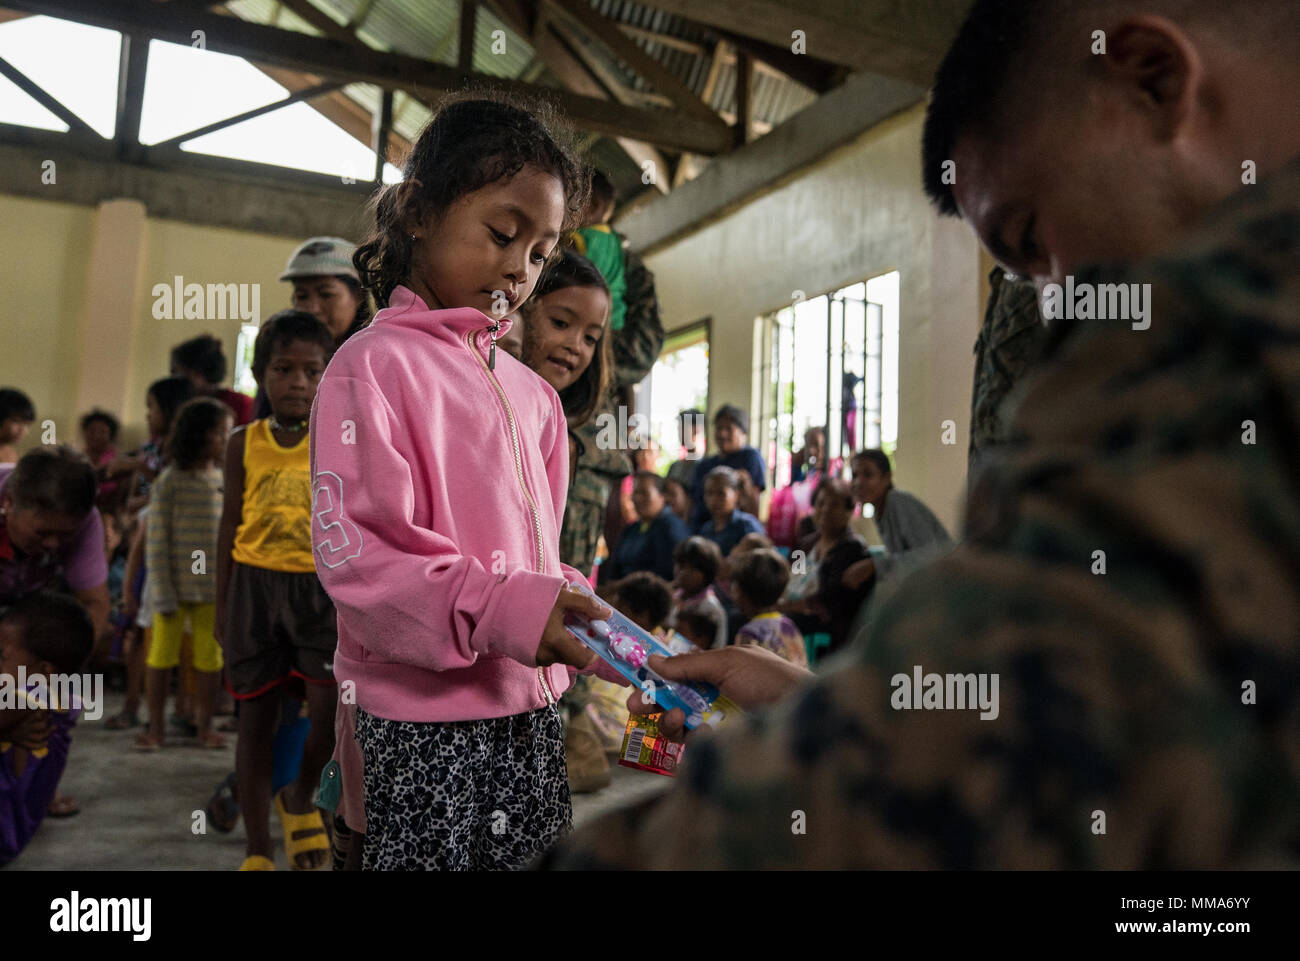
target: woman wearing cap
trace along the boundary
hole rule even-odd
[[[279,280],[292,282],[291,307],[316,316],[334,335],[336,348],[368,323],[371,317],[370,304],[351,259],[356,246],[345,239],[334,237],[314,237],[305,241],[294,250]],[[259,418],[270,416],[270,405],[260,387],[255,402],[255,416]]]

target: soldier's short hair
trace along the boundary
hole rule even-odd
[[[1037,0],[976,0],[939,68],[932,90],[923,131],[923,174],[925,191],[943,215],[958,215],[957,202],[943,164],[952,159],[956,142],[973,129],[984,128],[995,138],[1007,132],[996,129],[1005,108],[1015,102],[1023,114],[1023,95],[1038,92],[1048,96],[1049,82],[1058,77],[1062,45],[1073,42],[1086,52],[1093,31],[1108,28],[1121,16],[1140,13],[1161,14],[1184,28],[1201,27],[1220,32],[1237,46],[1244,42],[1256,50],[1266,50],[1278,56],[1292,56],[1300,44],[1300,4],[1293,0],[1236,0],[1232,3],[1208,3],[1203,0],[1073,0],[1069,4]]]

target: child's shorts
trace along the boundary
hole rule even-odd
[[[337,620],[335,608],[314,572],[297,573],[268,570],[233,562],[223,636],[231,693],[238,699],[252,699],[295,676],[309,683],[334,684],[333,661],[337,643]]]
[[[220,671],[223,665],[222,653],[214,635],[215,603],[188,604],[183,602],[173,614],[155,613],[149,651],[146,662],[149,668],[168,669],[178,666],[183,635],[187,619],[190,623],[193,642],[193,665],[196,670],[208,673]]]
[[[572,829],[572,812],[559,711],[553,704],[530,712],[493,719],[450,722],[392,721],[356,709],[356,733],[363,752],[366,833],[362,852],[363,870],[509,870],[527,866]]]

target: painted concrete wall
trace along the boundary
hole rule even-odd
[[[671,330],[711,316],[710,403],[713,410],[730,401],[756,411],[760,395],[755,379],[754,318],[790,303],[793,291],[802,290],[810,298],[897,268],[900,273],[900,407],[896,484],[923,498],[946,524],[955,526],[965,479],[974,346],[986,294],[979,248],[971,231],[958,221],[934,216],[920,185],[920,134],[923,111],[920,107],[884,122],[790,180],[716,222],[646,259],[655,276],[666,327]],[[942,444],[942,421],[953,420],[957,428],[956,445]]]
[[[77,417],[96,404],[113,412],[124,423],[120,446],[137,444],[145,433],[145,393],[150,382],[168,374],[171,346],[207,331],[222,339],[230,362],[229,383],[241,319],[155,319],[153,286],[172,283],[179,274],[185,283],[257,284],[261,308],[255,322],[288,305],[289,285],[276,280],[293,248],[303,238],[281,237],[149,218],[138,200],[107,201],[94,207],[0,195],[0,288],[5,291],[0,386],[16,386],[33,398],[39,421],[54,420],[57,440],[77,444]],[[34,429],[21,445],[24,450],[41,443],[40,429]]]

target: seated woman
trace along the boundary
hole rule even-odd
[[[868,544],[848,527],[853,505],[853,496],[847,483],[839,478],[827,478],[819,485],[813,499],[813,520],[817,530],[802,542],[800,549],[792,554],[792,579],[777,610],[790,617],[804,633],[828,633],[831,639],[827,654],[836,651],[846,643],[854,617],[871,589],[869,582],[849,583],[845,574],[853,565],[869,557]]]
[[[894,488],[889,457],[879,449],[867,449],[854,454],[851,462],[853,495],[858,504],[872,504],[875,523],[888,553],[861,561],[848,572],[849,581],[854,584],[865,583],[875,577],[891,578],[933,559],[951,547],[953,542],[943,525],[928,507],[913,495]]]

